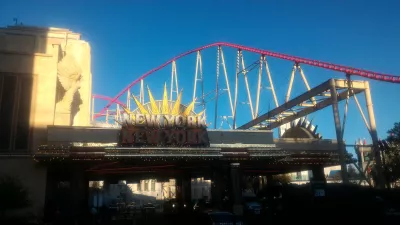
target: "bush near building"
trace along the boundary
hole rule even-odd
[[[0,177],[0,221],[7,221],[7,225],[11,223],[8,213],[16,210],[23,209],[30,206],[31,204],[28,191],[21,182],[20,180],[14,177],[4,175]],[[15,219],[10,218],[14,221]]]

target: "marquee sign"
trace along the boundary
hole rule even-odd
[[[133,98],[138,108],[133,112],[124,107],[125,114],[123,119],[119,122],[121,125],[120,146],[125,146],[172,146],[184,146],[189,147],[202,146],[204,147],[209,146],[209,141],[206,128],[206,120],[203,113],[197,114],[193,113],[194,101],[186,107],[180,104],[182,92],[179,95],[176,101],[172,104],[168,99],[166,88],[164,86],[164,97],[162,101],[155,101],[150,91],[148,91],[150,102],[144,105],[138,101],[134,95]]]

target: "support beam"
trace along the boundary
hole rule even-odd
[[[364,179],[368,184],[371,188],[372,186],[372,185],[370,181],[366,176],[363,170],[362,171],[362,167],[361,167],[355,163],[353,163],[353,164],[358,171],[360,175],[362,178],[360,179],[359,186]]]
[[[234,102],[233,108],[234,106],[233,115],[233,129],[236,129],[236,119],[237,109],[238,95],[239,77],[240,70],[240,66],[241,50],[238,50],[237,55],[236,69],[235,82]]]
[[[285,117],[277,121],[270,123],[268,127],[269,129],[273,129],[287,123],[303,117],[332,105],[332,100],[333,99],[329,98],[318,103],[313,107],[308,107],[292,115],[288,116]],[[338,102],[342,101],[342,100],[346,99],[347,95],[346,91],[339,94],[337,98]],[[352,96],[358,94],[362,92],[362,90],[355,90],[349,95]]]
[[[141,104],[144,104],[144,80],[142,80],[144,79],[140,80],[140,93],[139,100]]]
[[[330,89],[331,93],[332,105],[336,134],[338,143],[339,159],[340,157],[341,172],[342,180],[344,184],[348,184],[349,180],[347,170],[347,165],[345,160],[346,150],[343,141],[343,135],[341,126],[339,110],[338,101],[338,95],[336,89],[334,80],[331,80],[331,85]]]
[[[191,194],[191,174],[189,173],[185,173],[182,182],[182,188],[184,204],[186,204],[187,207],[190,207],[192,197]]]
[[[302,94],[295,98],[272,110],[247,123],[243,125],[236,129],[248,129],[268,119],[278,115],[288,110],[309,99],[313,96],[317,95],[325,91],[329,90],[329,80],[328,80],[307,92]]]
[[[215,93],[215,97],[214,120],[214,129],[217,129],[218,113],[218,106],[219,88],[219,82],[220,64],[220,55],[221,47],[219,46],[217,50],[217,58],[216,75],[216,81],[215,86],[216,88]]]
[[[220,51],[221,60],[221,64],[223,68],[224,74],[226,85],[226,90],[228,93],[229,100],[231,112],[232,114],[231,113],[232,117],[234,113],[232,96],[231,91],[229,80],[229,78],[226,67],[224,55],[222,49],[222,47]]]
[[[234,214],[240,216],[243,214],[242,197],[241,178],[242,177],[240,171],[240,163],[231,163],[230,168],[230,176],[232,185],[233,203],[233,210]]]
[[[323,96],[325,92],[329,91],[332,82],[339,85],[335,88],[348,89],[347,82],[345,85],[345,80],[331,79],[327,81],[310,90],[287,102],[272,110],[241,126],[236,129],[248,129],[257,125],[267,120],[275,117],[281,114],[291,112],[291,115],[285,117],[279,118],[275,121],[269,124],[269,130],[280,126],[295,119],[300,118],[319,110],[324,108],[332,104],[332,100],[330,98],[326,98],[321,101],[312,107],[306,107],[297,112],[294,112],[294,108],[300,105],[304,102],[316,96]],[[364,81],[352,81],[351,84],[353,91],[351,94],[352,96],[357,94],[363,92],[366,86]],[[347,92],[341,92],[337,98],[338,101],[341,101],[347,98]]]
[[[211,190],[212,200],[216,207],[219,208],[222,206],[222,202],[223,186],[223,176],[222,172],[219,168],[214,171],[213,170],[212,179]]]
[[[72,165],[71,168],[70,176],[71,190],[71,195],[72,215],[75,221],[79,221],[88,209],[88,188],[89,183],[84,170],[80,165]]]
[[[376,167],[377,175],[377,182],[376,186],[379,188],[384,188],[385,186],[385,179],[383,171],[382,166],[380,151],[378,145],[378,137],[376,129],[376,125],[374,113],[372,100],[369,85],[369,83],[366,83],[365,96],[367,109],[369,118],[370,128],[370,132],[373,144],[373,150],[375,158]]]

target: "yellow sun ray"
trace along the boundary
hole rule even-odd
[[[192,111],[193,111],[194,107],[195,101],[194,101],[189,104],[189,105],[182,114],[182,116],[189,116]]]
[[[149,102],[147,107],[140,102],[133,94],[132,97],[135,102],[137,106],[137,110],[142,114],[160,115],[161,114],[168,115],[168,114],[176,116],[179,115],[186,117],[191,115],[193,112],[195,116],[200,117],[205,116],[205,110],[198,113],[199,114],[194,113],[194,109],[196,99],[192,102],[181,112],[183,91],[181,90],[176,100],[171,107],[168,99],[168,95],[166,83],[164,85],[163,98],[161,104],[160,104],[155,100],[153,95],[148,85],[147,87],[149,98]],[[130,118],[134,120],[136,116],[134,115],[139,112],[132,113],[128,108],[122,105],[122,107],[126,114],[128,114]]]
[[[127,108],[123,106],[122,107],[125,112],[129,117],[129,119],[134,121],[135,119],[135,114],[132,112]]]
[[[169,114],[169,108],[167,90],[166,84],[165,82],[164,89],[162,104],[162,114]]]
[[[122,107],[125,112],[126,113],[130,115],[131,114],[133,114],[129,109],[123,106]]]
[[[181,102],[182,92],[183,91],[181,91],[178,96],[177,100],[176,100],[171,113],[173,115],[179,115],[180,111]]]
[[[149,114],[148,112],[144,107],[134,95],[133,97],[135,102],[139,109],[142,115],[143,114]]]
[[[150,101],[151,109],[151,114],[160,114],[159,109],[159,107],[157,105],[156,101],[155,101],[153,96],[149,88],[150,87],[146,87],[148,88],[148,93]]]
[[[196,115],[199,116],[204,115],[202,114],[206,111],[205,110],[201,111],[201,112]]]

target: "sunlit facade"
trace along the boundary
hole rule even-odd
[[[0,28],[0,147],[0,175],[5,174],[20,179],[29,191],[32,204],[29,211],[38,215],[42,215],[46,199],[46,191],[50,188],[45,184],[48,175],[46,167],[38,166],[32,157],[39,145],[45,144],[47,140],[47,127],[53,125],[84,126],[90,124],[90,105],[92,88],[91,59],[89,43],[81,39],[81,35],[67,29],[24,26],[11,26]],[[80,72],[79,89],[71,88],[71,80],[63,79],[63,88],[59,81],[60,74],[64,74],[64,78],[69,76],[68,71]],[[78,100],[69,105],[71,96]]]

